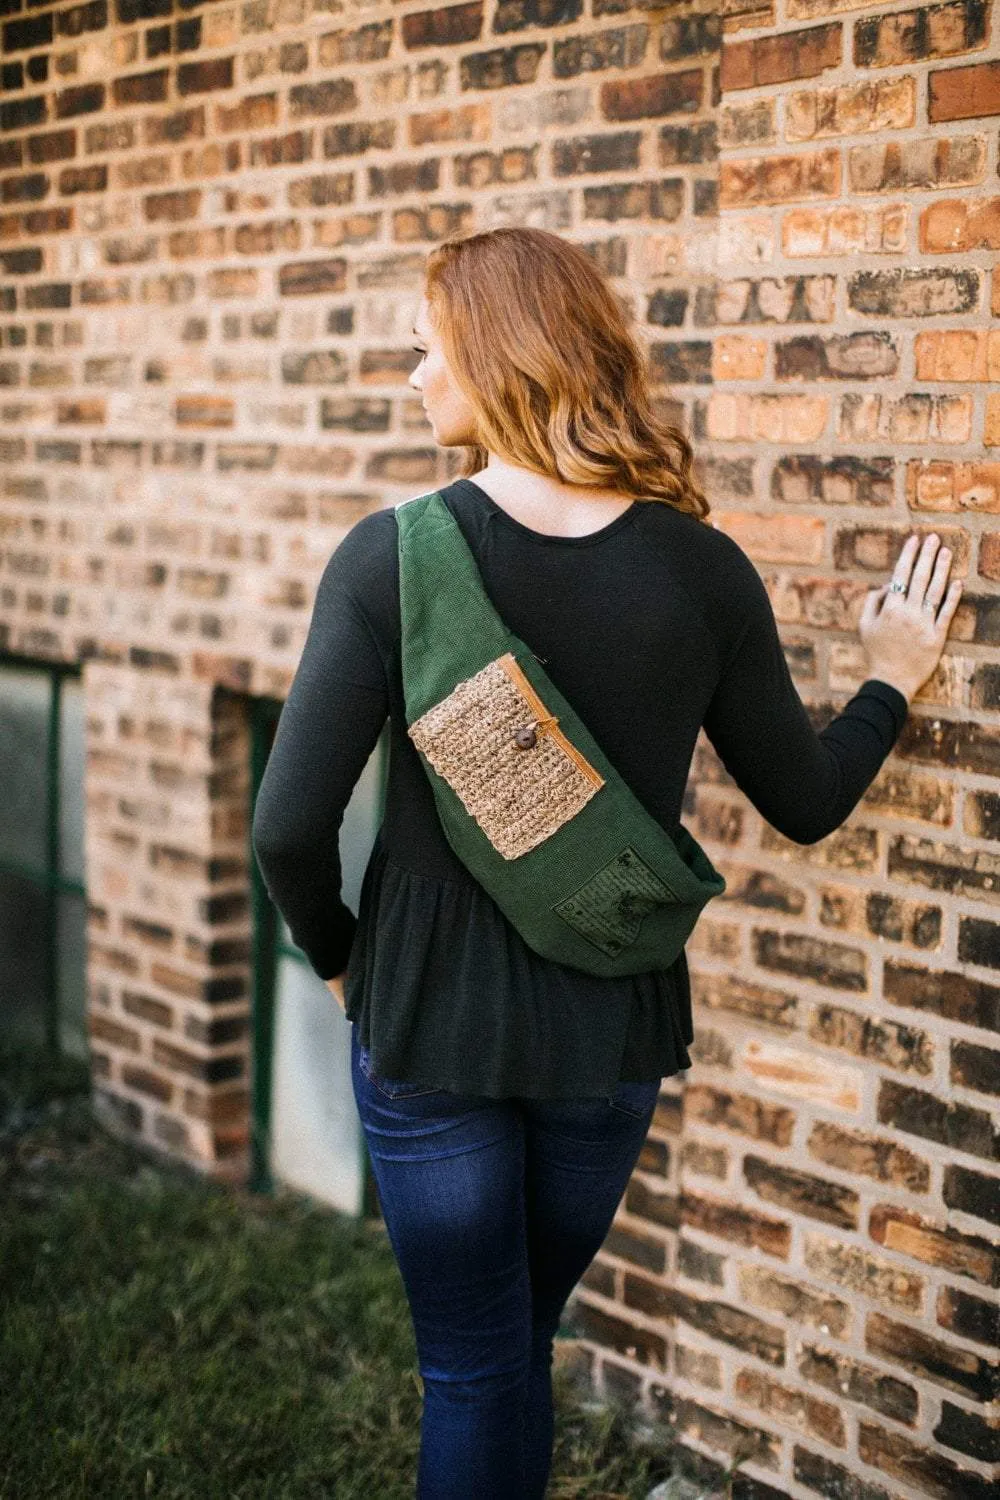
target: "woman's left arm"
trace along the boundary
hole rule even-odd
[[[341,898],[340,830],[346,806],[376,744],[389,711],[385,667],[370,624],[354,593],[364,520],[352,530],[329,559],[318,589],[306,642],[287,700],[284,704],[254,810],[252,844],[268,892],[287,922],[292,937],[323,980],[344,975],[358,920]]]

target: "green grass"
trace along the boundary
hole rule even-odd
[[[408,1307],[384,1229],[378,1221],[355,1221],[296,1193],[267,1197],[210,1183],[194,1171],[112,1137],[92,1115],[87,1071],[79,1062],[8,1050],[0,1054],[0,1492],[4,1500],[141,1500],[241,1500],[246,1497],[412,1500],[419,1440],[420,1382]],[[668,1435],[652,1433],[618,1402],[597,1410],[567,1368],[556,1367],[557,1432],[548,1500],[641,1500],[674,1469]]]

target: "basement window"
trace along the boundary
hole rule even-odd
[[[0,1033],[6,1042],[86,1057],[88,1049],[86,1022],[86,910],[84,856],[84,784],[85,736],[83,695],[78,666],[0,655]]]

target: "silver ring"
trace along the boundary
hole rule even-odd
[[[895,579],[889,586],[889,592],[906,592],[907,585]]]

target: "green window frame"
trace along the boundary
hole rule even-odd
[[[44,786],[45,792],[43,857],[21,858],[0,851],[0,875],[27,882],[42,892],[45,903],[42,940],[43,1002],[42,1034],[44,1050],[55,1057],[71,1050],[86,1056],[88,1049],[85,1032],[73,1049],[63,1046],[69,1019],[63,1015],[66,976],[59,962],[59,905],[61,896],[75,896],[86,902],[85,881],[64,873],[62,827],[63,687],[68,679],[80,679],[80,666],[75,663],[42,660],[0,650],[0,692],[4,673],[28,674],[48,679],[48,692]]]

